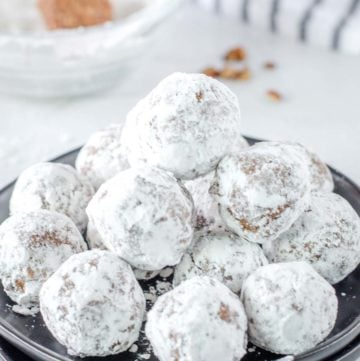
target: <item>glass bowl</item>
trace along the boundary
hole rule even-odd
[[[112,86],[122,77],[134,68],[134,61],[144,53],[144,49],[151,39],[154,28],[162,22],[177,9],[182,0],[144,0],[141,8],[122,19],[94,27],[27,33],[10,33],[0,32],[0,92],[11,94],[38,97],[55,97],[83,95],[106,89]],[[128,2],[132,0],[123,0]]]

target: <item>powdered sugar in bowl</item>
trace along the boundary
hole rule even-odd
[[[182,0],[110,0],[114,8],[114,21],[92,27],[47,31],[34,13],[34,4],[38,0],[0,0],[0,92],[20,95],[42,97],[54,97],[86,94],[102,90],[110,87],[129,72],[139,54],[144,52],[146,44],[151,40],[153,29],[168,17],[177,7]],[[18,14],[14,9],[23,9]]]

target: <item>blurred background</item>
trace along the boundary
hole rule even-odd
[[[194,72],[205,72],[225,82],[239,97],[243,119],[242,134],[263,139],[299,141],[316,152],[328,163],[360,184],[360,62],[360,3],[355,0],[304,0],[295,2],[290,0],[202,0],[192,1],[170,0],[112,0],[113,21],[109,22],[105,11],[103,19],[97,15],[98,26],[77,28],[76,20],[87,26],[87,19],[75,18],[75,24],[53,16],[54,8],[44,6],[39,10],[37,0],[0,0],[0,187],[16,177],[22,169],[41,160],[47,160],[82,145],[93,132],[110,124],[123,122],[128,111],[164,77],[175,71]],[[55,8],[63,1],[44,0],[51,2]]]

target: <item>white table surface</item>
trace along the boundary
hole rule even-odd
[[[24,168],[35,162],[51,158],[82,144],[92,132],[112,122],[122,122],[128,110],[162,78],[174,71],[196,72],[208,65],[220,64],[221,55],[232,46],[239,44],[245,46],[249,54],[249,64],[255,76],[248,82],[228,84],[239,97],[243,115],[243,134],[268,139],[286,139],[299,141],[316,151],[324,160],[360,184],[360,62],[358,58],[332,53],[319,49],[293,43],[283,38],[276,37],[223,18],[218,18],[192,5],[187,5],[173,18],[157,30],[156,45],[151,51],[143,53],[144,63],[114,89],[105,93],[88,97],[74,99],[34,100],[0,95],[0,187],[12,180]],[[265,91],[272,87],[285,95],[286,101],[274,103],[265,98]],[[273,59],[278,65],[278,69],[273,72],[262,70],[262,62]]]

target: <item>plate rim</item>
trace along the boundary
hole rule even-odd
[[[316,346],[317,348],[308,351],[302,354],[295,356],[294,360],[299,361],[306,361],[310,357],[317,356],[321,356],[321,359],[317,358],[317,360],[323,360],[323,357],[334,355],[343,349],[360,335],[360,315],[358,315],[347,327],[337,334]],[[32,355],[40,354],[42,358],[46,356],[48,361],[73,361],[69,357],[60,355],[38,343],[35,342],[25,336],[19,331],[14,328],[11,324],[0,317],[0,335],[16,347],[23,351]],[[341,179],[351,185],[360,196],[360,186],[350,178],[331,166],[328,166],[331,172]],[[69,156],[80,151],[82,147],[80,146],[59,155],[46,162],[57,162],[65,157]],[[0,189],[0,195],[16,184],[17,177]],[[260,139],[244,136],[246,140],[254,143],[264,141]],[[334,348],[334,344],[339,346]]]

